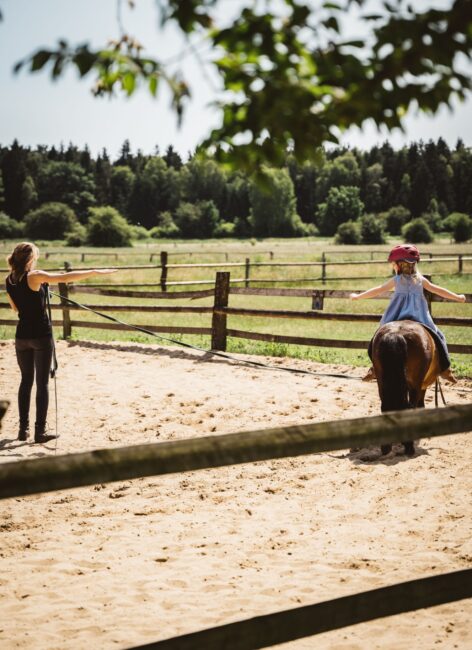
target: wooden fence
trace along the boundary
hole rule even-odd
[[[162,291],[167,291],[169,287],[204,285],[213,285],[214,279],[178,281],[169,281],[169,272],[173,270],[214,269],[243,269],[243,277],[230,279],[232,284],[243,284],[246,288],[255,283],[260,284],[311,283],[320,281],[324,285],[329,282],[376,279],[385,275],[384,270],[381,274],[366,276],[328,276],[328,267],[345,267],[363,265],[385,265],[385,260],[377,260],[371,259],[343,261],[329,261],[326,253],[322,253],[320,261],[292,262],[256,262],[247,257],[244,262],[184,263],[169,264],[168,257],[173,254],[164,250],[159,253],[152,253],[150,257],[150,263],[155,257],[160,256],[160,264],[124,265],[112,267],[122,270],[139,270],[160,271],[159,284]],[[277,278],[271,277],[251,277],[251,270],[261,268],[280,268],[284,269],[307,268],[319,269],[321,275],[314,277]],[[472,256],[463,254],[451,255],[446,256],[441,254],[437,256],[422,260],[421,264],[432,264],[457,263],[457,275],[471,275],[472,273],[464,270],[464,263],[472,261]],[[81,261],[85,261],[85,256],[111,256],[117,259],[118,253],[80,253]],[[84,267],[75,267],[68,261],[64,261],[64,270],[85,270]],[[61,271],[63,268],[52,268],[46,270]],[[7,272],[7,269],[0,269],[0,272]],[[434,275],[444,275],[436,271]],[[52,251],[49,255],[56,254]]]
[[[208,468],[344,449],[354,446],[380,445],[391,442],[467,432],[472,429],[472,404],[436,409],[392,412],[378,416],[246,432],[119,448],[8,463],[0,466],[0,499],[89,485]],[[385,587],[299,608],[278,612],[144,645],[138,648],[155,648],[161,650],[192,650],[199,647],[208,650],[255,650],[366,621],[472,597],[472,569],[450,573]]]
[[[168,278],[170,269],[211,269],[220,268],[244,269],[244,277],[232,279],[232,284],[243,284],[247,288],[252,283],[277,284],[291,282],[302,283],[320,281],[323,285],[327,282],[347,280],[374,279],[380,276],[328,277],[328,267],[338,267],[362,265],[374,265],[385,264],[384,260],[329,261],[325,253],[321,254],[321,261],[299,262],[253,262],[248,256],[244,262],[218,263],[190,263],[168,264],[168,252],[162,251],[160,255],[160,267],[161,271],[160,284],[163,291],[172,286],[179,286],[199,284],[214,284],[212,279],[193,281],[176,281],[170,282]],[[251,278],[251,270],[260,268],[315,268],[320,270],[320,275],[316,277],[276,278]],[[421,262],[426,264],[437,263],[457,263],[457,273],[461,275],[468,274],[464,269],[464,262],[472,260],[472,256],[466,256],[461,253],[456,256],[440,257],[431,257]]]
[[[202,335],[211,336],[211,349],[225,351],[228,337],[270,342],[318,347],[367,349],[369,341],[291,336],[232,329],[228,327],[228,316],[237,316],[279,319],[323,320],[378,323],[381,317],[377,314],[341,313],[324,311],[325,300],[336,299],[348,299],[351,291],[330,289],[272,288],[251,288],[231,287],[229,272],[217,272],[213,290],[168,292],[113,289],[114,284],[103,287],[59,284],[59,292],[62,297],[60,305],[52,305],[53,311],[62,311],[62,321],[53,320],[53,326],[62,326],[63,338],[70,338],[73,328],[84,328],[118,330],[132,330],[133,326],[106,321],[74,320],[70,313],[82,309],[66,302],[70,294],[83,293],[117,297],[165,300],[186,299],[214,298],[212,306],[167,306],[126,304],[116,305],[84,305],[102,312],[111,312],[212,314],[211,327],[191,327],[160,325],[145,325],[146,330],[157,333]],[[259,309],[229,306],[230,295],[304,297],[311,298],[311,309],[307,311]],[[472,318],[452,317],[439,317],[434,319],[437,325],[472,327]],[[449,344],[449,351],[456,354],[472,354],[472,344]],[[448,302],[441,297],[426,293],[430,308],[434,302]],[[0,325],[15,326],[16,320],[0,319]],[[472,304],[472,294],[466,294],[466,301]],[[0,309],[9,307],[8,303],[0,303]],[[388,295],[376,299],[387,299]]]

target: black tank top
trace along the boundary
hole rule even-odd
[[[16,306],[19,312],[19,321],[16,331],[16,338],[23,339],[38,338],[51,335],[52,331],[48,315],[46,309],[46,289],[45,285],[41,285],[39,291],[33,291],[28,285],[26,273],[18,282],[14,282],[11,273],[6,280],[6,289]]]

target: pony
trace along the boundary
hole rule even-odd
[[[425,408],[424,400],[426,389],[436,381],[441,372],[440,358],[435,340],[427,328],[415,321],[408,320],[390,322],[379,328],[374,336],[372,343],[372,360],[377,380],[379,394],[381,402],[381,412],[414,408]],[[403,441],[406,455],[411,456],[415,454],[414,441]],[[382,455],[389,453],[392,448],[392,444],[381,446]]]

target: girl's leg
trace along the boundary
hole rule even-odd
[[[440,377],[452,383],[457,383],[457,380],[453,374],[450,367],[451,363],[446,340],[444,334],[441,330],[437,329],[437,333],[440,345],[442,344],[439,350],[440,356],[440,360],[442,371]]]
[[[49,401],[49,393],[48,384],[49,380],[52,356],[52,342],[49,336],[36,340],[34,355],[34,359],[36,374],[36,421],[35,425],[37,429],[43,432],[46,424]]]
[[[25,440],[29,423],[29,415],[31,392],[34,380],[34,350],[31,348],[29,339],[16,339],[16,354],[21,373],[21,380],[18,393],[18,402],[20,425],[20,432],[19,437]]]

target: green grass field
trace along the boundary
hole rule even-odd
[[[230,270],[232,280],[244,278],[244,268],[224,267],[225,263],[241,262],[250,257],[251,264],[270,262],[320,262],[323,252],[327,261],[325,285],[321,283],[321,267],[250,267],[251,286],[274,286],[342,289],[352,291],[364,289],[380,283],[389,277],[390,269],[385,259],[394,241],[382,246],[335,246],[327,239],[302,239],[234,240],[219,240],[137,243],[133,248],[119,249],[64,248],[57,242],[40,243],[40,250],[52,253],[47,259],[41,257],[38,267],[48,269],[62,269],[67,261],[74,268],[149,265],[151,253],[155,255],[152,264],[160,265],[159,252],[164,249],[169,253],[168,264],[221,263],[221,270]],[[285,335],[336,339],[369,340],[377,327],[376,323],[295,320],[253,317],[229,316],[228,328]],[[328,363],[344,363],[360,366],[368,366],[367,353],[362,350],[319,348],[251,341],[229,338],[227,351],[234,352],[303,358]],[[420,265],[421,273],[432,275],[432,281],[459,293],[472,293],[472,261],[463,260],[463,276],[458,276],[458,261],[427,263],[428,255],[472,255],[472,245],[453,245],[443,239],[421,247],[425,263]],[[211,314],[159,314],[132,312],[112,313],[125,322],[141,325],[211,327]],[[310,310],[310,298],[293,298],[231,295],[229,306],[266,309]],[[76,294],[73,298],[88,305],[121,304],[138,305],[142,304],[211,306],[213,299],[159,301]],[[87,284],[109,283],[135,285],[160,283],[160,268],[122,270],[106,278],[88,280]],[[120,340],[143,342],[158,342],[155,338],[136,332],[75,328],[71,338],[105,341]],[[325,300],[324,311],[344,313],[376,313],[380,317],[387,303],[382,300],[366,300],[353,303],[347,299]],[[214,281],[217,268],[168,269],[168,282]],[[456,316],[472,318],[472,304],[449,303],[433,303],[433,316]],[[448,326],[442,328],[449,343],[472,344],[472,328]],[[453,368],[459,376],[472,377],[472,355],[453,355]],[[173,338],[209,349],[210,341],[208,336],[168,335]],[[357,261],[378,260],[376,264],[363,264],[332,266],[328,263],[344,260]],[[212,288],[211,284],[169,287],[169,291]],[[72,311],[72,320],[100,320],[91,314]],[[14,326],[0,326],[0,338],[13,338]],[[13,242],[4,242],[0,248],[5,255],[12,248]],[[0,309],[0,319],[13,318],[10,310]],[[263,284],[262,279],[283,279],[283,284]]]

